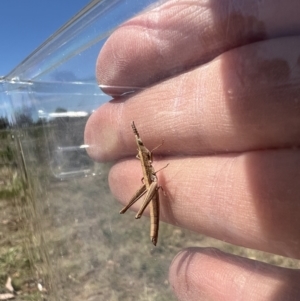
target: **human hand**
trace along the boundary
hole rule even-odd
[[[137,154],[129,123],[134,120],[148,148],[154,148],[163,138],[166,143],[157,151],[163,158],[155,166],[171,165],[158,175],[160,184],[164,187],[167,197],[161,196],[161,220],[238,245],[300,259],[300,153],[298,149],[300,142],[300,18],[300,4],[297,0],[283,1],[242,1],[218,0],[204,1],[196,0],[186,1],[172,0],[129,21],[115,31],[101,51],[97,63],[97,77],[105,92],[115,95],[127,92],[126,86],[144,88],[140,92],[106,104],[94,113],[87,124],[85,136],[91,157],[99,161],[125,159],[115,164],[109,175],[110,187],[115,197],[125,204],[136,189],[136,178],[140,178],[140,162],[125,157]],[[211,249],[189,249],[181,252],[174,260],[170,268],[170,281],[179,300],[246,300],[300,300],[299,271],[280,268],[227,254]],[[97,148],[101,141],[105,141],[105,146]]]

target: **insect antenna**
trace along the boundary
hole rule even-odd
[[[133,120],[131,125],[134,133],[137,137],[139,137],[139,134],[134,123],[134,122]]]

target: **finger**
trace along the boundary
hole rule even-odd
[[[294,147],[299,145],[300,135],[300,58],[298,50],[300,46],[300,36],[257,43],[225,53],[216,60],[177,77],[166,81],[128,98],[122,102],[114,102],[106,104],[93,114],[87,124],[85,136],[87,144],[91,146],[89,153],[95,160],[114,160],[132,153],[135,149],[130,123],[134,120],[143,138],[149,149],[153,148],[164,138],[165,144],[156,152],[164,154],[185,154],[189,155],[222,152],[239,152],[267,148]]]
[[[210,249],[190,248],[179,253],[174,259],[170,268],[169,277],[170,283],[178,299],[182,301],[204,301],[208,300],[213,301],[235,301],[239,300],[248,301],[275,301],[284,300],[295,301],[300,299],[300,285],[299,287],[300,275],[299,270],[291,270],[277,267],[244,258],[223,253],[215,249]]]
[[[299,183],[300,175],[300,152],[295,150],[273,151],[260,151],[241,154],[198,157],[168,158],[162,161],[154,162],[154,167],[158,169],[166,164],[170,163],[168,167],[158,173],[158,184],[163,187],[166,194],[160,193],[161,215],[162,220],[233,244],[300,259],[300,251],[299,247],[300,239],[300,221],[299,217],[300,207],[300,187]],[[127,160],[118,163],[110,170],[109,182],[112,194],[125,205],[140,185],[139,181],[142,176],[141,166],[139,160]],[[132,208],[138,210],[140,203],[136,203]]]
[[[156,8],[134,18],[124,24],[114,32],[102,49],[97,61],[97,78],[104,91],[110,94],[119,94],[152,84],[170,76],[180,73],[200,64],[207,62],[228,50],[262,40],[286,36],[296,35],[300,33],[300,21],[299,17],[300,7],[299,1],[295,0],[284,1],[278,0],[260,1],[256,0],[238,1],[227,0],[223,1],[204,1],[194,0],[190,1],[175,0],[167,2]],[[113,86],[119,87],[115,90]]]

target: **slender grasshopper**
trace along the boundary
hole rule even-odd
[[[133,196],[128,203],[120,212],[120,215],[124,213],[137,201],[143,196],[145,195],[145,197],[142,205],[135,217],[137,220],[141,217],[148,204],[150,204],[150,220],[151,224],[150,229],[150,236],[152,243],[156,246],[158,237],[159,225],[159,215],[160,211],[159,202],[159,195],[158,190],[162,187],[158,185],[156,173],[152,165],[153,160],[152,151],[149,151],[144,145],[133,121],[131,125],[135,136],[136,141],[138,148],[138,153],[136,157],[140,160],[142,168],[143,176],[142,180],[143,184],[137,191]],[[162,145],[161,144],[154,149],[156,149]],[[168,167],[168,164],[164,167],[163,168]]]

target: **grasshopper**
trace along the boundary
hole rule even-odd
[[[136,157],[140,160],[143,174],[142,180],[143,184],[137,191],[133,196],[128,203],[120,212],[120,215],[124,213],[137,201],[143,196],[145,195],[145,197],[142,205],[135,217],[137,220],[141,217],[148,204],[150,204],[150,220],[151,224],[150,231],[150,236],[152,243],[156,246],[158,237],[159,225],[159,215],[160,211],[159,204],[159,195],[158,190],[162,187],[158,185],[156,173],[152,165],[153,159],[152,151],[149,151],[144,145],[135,126],[134,122],[131,124],[135,137],[138,149],[138,153]],[[154,149],[156,149],[162,145],[161,144]],[[163,168],[168,167],[168,164],[164,167]]]

